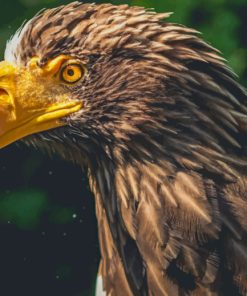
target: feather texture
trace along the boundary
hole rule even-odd
[[[35,17],[9,42],[5,57],[25,66],[32,56],[41,56],[41,67],[50,59],[62,53],[79,59],[88,67],[88,76],[84,83],[73,90],[71,95],[84,101],[85,109],[65,119],[68,126],[35,136],[24,141],[51,151],[57,151],[67,159],[71,159],[88,168],[91,187],[95,195],[100,247],[102,256],[99,272],[103,279],[103,287],[107,294],[112,296],[131,295],[247,295],[247,155],[246,148],[247,98],[246,91],[235,81],[235,76],[215,49],[204,42],[195,30],[167,22],[168,13],[158,14],[151,10],[123,5],[116,6],[108,4],[97,5],[74,2],[68,5],[45,11]],[[52,141],[52,145],[43,139]]]

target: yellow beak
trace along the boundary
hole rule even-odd
[[[79,110],[82,106],[81,102],[70,99],[70,93],[66,92],[46,71],[42,71],[38,66],[34,66],[31,62],[29,68],[17,68],[7,62],[0,62],[0,149],[15,141],[31,134],[62,126],[64,123],[59,119]],[[58,67],[59,59],[53,62],[53,68]]]

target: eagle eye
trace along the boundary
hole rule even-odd
[[[80,64],[73,63],[71,64],[66,64],[61,70],[61,80],[65,82],[71,84],[75,83],[82,79],[85,75],[86,74],[86,70],[84,66]]]

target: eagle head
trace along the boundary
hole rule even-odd
[[[217,66],[219,71],[228,71],[215,50],[194,35],[197,31],[163,21],[170,13],[158,14],[140,7],[130,7],[126,5],[114,6],[110,4],[95,5],[74,2],[69,5],[43,11],[21,27],[8,43],[5,52],[5,60],[0,65],[0,89],[1,93],[0,126],[0,146],[3,147],[17,140],[24,138],[24,142],[58,152],[68,158],[72,158],[76,151],[94,158],[94,154],[102,150],[109,154],[109,147],[116,147],[117,152],[125,157],[131,154],[135,157],[152,159],[152,149],[157,149],[161,143],[166,146],[167,151],[174,149],[175,141],[179,141],[194,128],[193,132],[197,134],[198,123],[203,124],[197,110],[193,110],[192,96],[204,79],[199,70],[212,62]],[[183,145],[178,144],[177,149]]]
[[[132,135],[141,134],[142,125],[152,125],[152,118],[155,111],[155,103],[165,92],[165,86],[162,82],[171,70],[175,71],[178,67],[174,62],[164,58],[163,52],[172,52],[171,46],[163,43],[159,34],[166,25],[159,21],[170,14],[159,14],[137,7],[131,8],[126,5],[116,6],[108,4],[101,5],[74,3],[45,11],[37,15],[23,26],[12,38],[7,45],[5,53],[5,60],[0,65],[0,99],[1,103],[0,116],[0,146],[3,147],[15,141],[25,137],[24,142],[47,147],[52,143],[52,149],[61,151],[77,149],[80,144],[80,150],[90,154],[95,153],[93,147],[107,146],[112,142],[131,141]],[[167,105],[171,104],[171,100],[167,99]],[[159,119],[164,122],[164,118]]]

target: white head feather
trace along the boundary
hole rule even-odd
[[[13,64],[17,65],[21,62],[19,58],[20,57],[19,52],[20,46],[20,42],[27,28],[30,21],[27,22],[25,21],[12,37],[8,40],[6,46],[4,56],[5,60]]]

